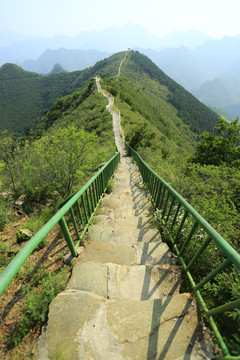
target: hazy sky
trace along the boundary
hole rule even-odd
[[[206,33],[220,38],[225,35],[233,35],[240,34],[240,23],[239,19],[240,7],[240,0],[123,0],[0,0],[0,30],[8,30],[24,34],[48,36],[52,36],[56,34],[75,35],[79,34],[84,31],[105,29],[113,25],[119,27],[130,22],[134,24],[139,24],[143,26],[150,32],[162,36],[171,33],[174,29],[179,30],[188,30],[194,28]]]

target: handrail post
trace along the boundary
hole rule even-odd
[[[68,227],[64,218],[63,216],[59,221],[59,224],[64,235],[66,241],[70,250],[71,254],[73,257],[77,257],[78,255],[78,254],[74,246],[74,244],[70,233]]]

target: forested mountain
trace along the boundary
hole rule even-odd
[[[70,94],[79,89],[92,77],[98,75],[104,77],[116,76],[120,62],[125,53],[118,53],[98,62],[92,67],[82,71],[67,73],[62,72],[46,76],[27,72],[16,66],[11,64],[6,64],[0,68],[0,99],[1,119],[0,130],[6,130],[20,134],[32,125],[34,121],[42,115],[51,105],[55,101],[62,96]],[[153,80],[166,89],[166,96],[164,101],[169,105],[173,106],[178,116],[193,132],[198,134],[205,130],[212,131],[217,121],[217,116],[182,87],[172,80],[165,74],[149,59],[145,56],[137,52],[132,51],[128,53],[128,58],[123,70],[130,81],[137,83],[139,78],[145,81]]]
[[[0,111],[1,115],[0,122],[0,130],[7,130],[19,135],[23,134],[26,129],[30,128],[35,120],[39,118],[57,99],[72,93],[76,90],[81,88],[95,73],[99,65],[97,64],[94,68],[90,68],[81,73],[81,71],[68,73],[66,72],[59,72],[46,76],[35,73],[25,71],[16,65],[12,64],[5,64],[0,69]]]

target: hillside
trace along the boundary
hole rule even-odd
[[[31,126],[34,121],[43,114],[44,110],[51,106],[51,105],[56,99],[65,95],[73,91],[73,83],[78,75],[73,73],[69,74],[65,73],[60,73],[45,77],[40,75],[22,70],[20,67],[12,64],[5,64],[0,69],[0,107],[1,117],[0,130],[5,130],[5,129],[18,135],[23,134],[26,129]]]
[[[19,136],[23,134],[27,129],[31,128],[33,124],[56,100],[77,90],[82,88],[86,83],[96,72],[90,68],[81,73],[81,71],[68,73],[64,72],[56,73],[45,76],[30,72],[25,71],[16,65],[12,64],[5,64],[0,69],[0,111],[1,115],[0,124],[0,131],[6,130]],[[98,67],[96,65],[94,69]]]
[[[98,75],[103,78],[117,75],[119,65],[125,53],[118,53],[100,61],[86,70],[68,73],[58,73],[46,76],[27,72],[12,64],[6,64],[0,68],[0,101],[1,119],[0,130],[6,129],[19,135],[23,134],[57,99],[62,97],[82,88],[91,77]],[[212,131],[217,121],[217,115],[212,112],[189,93],[165,74],[150,60],[145,56],[137,52],[131,51],[123,68],[122,76],[127,78],[135,84],[139,83],[144,91],[144,81],[153,80],[168,89],[167,94],[164,100],[167,104],[171,104],[176,110],[178,116],[194,133],[199,134],[204,130]]]
[[[217,115],[210,110],[200,102],[191,94],[187,91],[181,86],[170,78],[162,71],[150,60],[145,56],[137,52],[130,52],[129,62],[130,60],[129,68],[133,69],[131,62],[134,63],[140,73],[144,72],[150,79],[155,80],[161,85],[165,86],[168,90],[167,102],[174,106],[177,111],[178,118],[181,118],[184,123],[189,126],[192,131],[199,134],[204,130],[208,131],[212,131],[217,122]],[[126,70],[126,76],[130,76],[128,74],[129,70]],[[124,75],[124,70],[122,74]]]

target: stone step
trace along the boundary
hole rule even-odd
[[[175,360],[180,358],[189,359],[212,359],[211,349],[211,344],[206,340],[200,341],[203,334],[202,328],[198,324],[198,314],[196,305],[190,294],[183,294],[150,300],[140,301],[133,300],[123,301],[106,300],[102,297],[89,292],[76,290],[66,290],[58,295],[53,301],[50,306],[48,324],[45,335],[45,341],[43,345],[45,352],[44,359],[99,360],[137,360],[156,359]]]
[[[89,227],[88,232],[88,237],[90,241],[101,242],[108,242],[118,244],[127,244],[131,245],[140,242],[162,242],[161,235],[157,229],[134,229],[133,227],[127,228],[120,225],[106,225],[96,224],[98,225],[93,225]]]
[[[109,243],[105,242],[95,242],[91,241],[86,243],[84,250],[75,261],[75,267],[79,263],[86,261],[93,261],[103,263],[114,263],[122,265],[132,265],[136,264],[137,258],[137,251],[133,246]]]
[[[168,247],[165,243],[160,242],[152,243],[142,243],[140,242],[131,246],[131,245],[116,244],[108,242],[97,242],[91,241],[86,243],[84,250],[75,261],[75,265],[76,264],[86,261],[93,261],[103,263],[115,263],[121,265],[144,265],[149,266],[158,265],[173,264],[172,259],[172,254]]]
[[[131,214],[127,216],[123,217],[115,217],[113,212],[111,211],[110,210],[108,214],[102,214],[94,216],[94,220],[92,226],[91,224],[89,228],[90,228],[94,225],[100,224],[105,226],[105,225],[113,227],[116,226],[123,228],[142,229],[156,229],[155,225],[151,216],[135,216]]]
[[[179,293],[181,278],[181,268],[177,266],[164,265],[148,266],[135,266],[119,265],[111,263],[107,264],[99,263],[89,261],[87,262],[79,263],[74,267],[72,275],[68,285],[68,289],[80,290],[92,292],[109,299],[121,301],[126,300],[140,300],[157,299],[169,295],[173,295]]]
[[[157,243],[151,242],[150,243],[144,242],[140,242],[136,244],[135,243],[134,247],[136,251],[136,264],[141,265],[151,266],[156,265],[164,265],[166,264],[173,265],[172,258],[172,254],[165,242],[155,242]]]
[[[148,217],[149,216],[149,212],[152,211],[152,206],[150,205],[146,208],[147,207],[140,208],[136,208],[136,209],[133,207],[128,208],[124,206],[125,207],[117,207],[114,209],[107,207],[103,206],[101,207],[101,211],[103,215],[107,215],[111,213],[113,214],[115,218],[126,218],[129,216],[144,216]]]
[[[152,208],[152,207],[148,199],[144,197],[139,199],[140,200],[136,201],[130,195],[125,197],[126,198],[121,198],[116,194],[111,196],[107,196],[102,199],[102,206],[111,209],[116,210],[120,209],[124,210],[125,209],[132,210],[133,215],[135,211],[139,211],[148,210]]]

